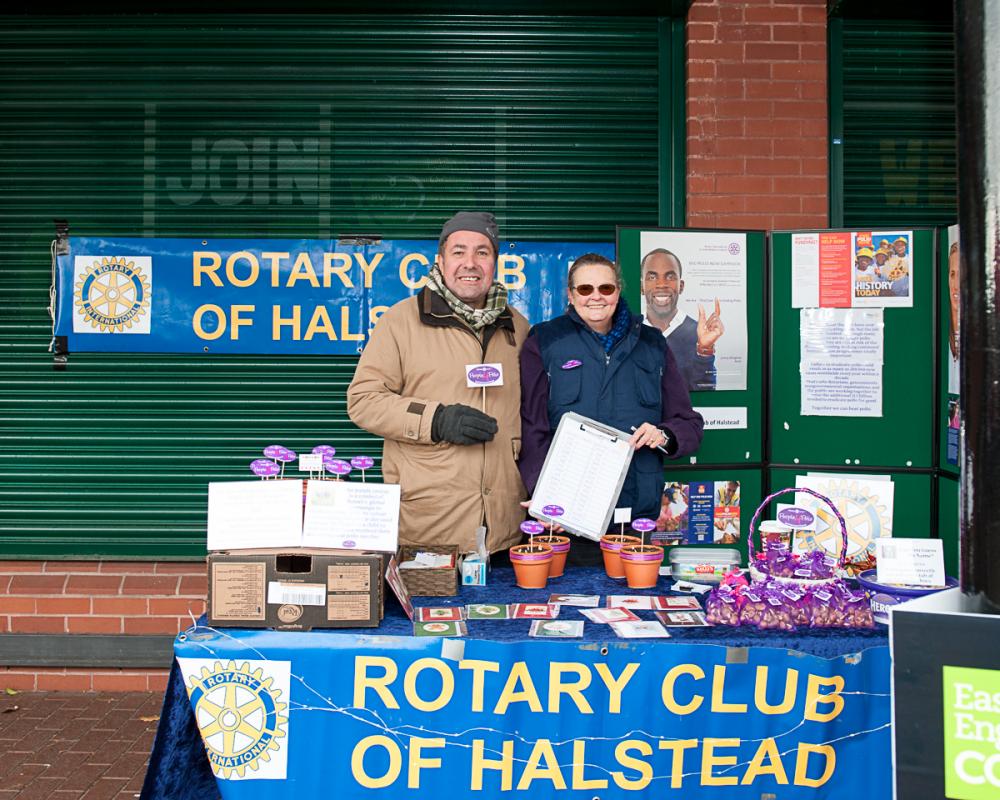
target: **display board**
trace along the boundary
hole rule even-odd
[[[771,240],[770,462],[791,467],[796,464],[927,469],[933,466],[933,415],[935,411],[934,313],[937,291],[935,276],[936,231],[927,229],[892,230],[773,232]],[[841,361],[812,362],[809,381],[818,390],[803,392],[801,327],[806,309],[793,306],[793,293],[803,306],[827,305],[813,318],[848,319],[842,328],[856,332],[832,342],[829,353],[840,347]],[[868,261],[884,241],[891,246],[895,238],[903,239],[908,275],[905,297],[890,296],[898,285],[889,279],[890,266],[885,268],[885,279],[864,290],[857,265],[866,246]],[[803,266],[809,236],[817,243],[818,274],[813,276]],[[848,259],[846,275],[834,276],[837,256]],[[866,340],[858,340],[862,320],[873,334]],[[809,294],[806,280],[816,280],[813,299],[801,300]],[[881,369],[877,368],[875,349],[881,349]],[[847,310],[836,293],[846,291]],[[881,345],[876,341],[882,314]],[[921,527],[926,528],[927,516],[921,518]],[[846,287],[833,284],[846,280]]]
[[[959,255],[959,228],[955,225],[939,229],[938,278],[939,299],[938,304],[938,334],[939,360],[937,377],[938,385],[935,426],[937,433],[938,457],[936,465],[942,473],[957,476],[960,470],[959,457],[959,438],[960,424],[959,401],[958,314],[960,282]]]
[[[764,357],[765,348],[766,234],[761,231],[649,228],[620,226],[617,230],[617,251],[623,274],[625,299],[636,313],[643,312],[648,321],[658,316],[683,374],[688,381],[692,403],[706,418],[706,431],[701,447],[690,459],[691,465],[755,465],[763,461]],[[658,256],[658,263],[649,261]]]
[[[760,469],[673,469],[668,464],[660,516],[657,520],[657,531],[651,535],[667,548],[664,563],[669,564],[672,541],[683,541],[679,549],[691,547],[734,548],[740,551],[742,565],[746,563],[749,524],[755,510],[763,498],[762,473]]]

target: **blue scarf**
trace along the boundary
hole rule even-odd
[[[627,335],[631,322],[632,316],[624,299],[620,299],[614,314],[612,327],[607,334],[602,334],[592,330],[591,331],[601,343],[606,354],[609,354],[614,347]]]

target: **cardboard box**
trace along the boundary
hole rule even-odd
[[[219,550],[208,554],[208,625],[216,627],[271,628],[281,630],[306,630],[317,628],[377,627],[383,615],[384,593],[384,567],[382,554],[340,550],[304,549]]]

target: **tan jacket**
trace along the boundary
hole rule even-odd
[[[406,544],[458,544],[464,552],[475,548],[475,532],[485,518],[488,531],[487,544],[492,553],[504,549],[520,541],[519,523],[525,518],[519,502],[527,497],[516,464],[520,449],[520,384],[518,356],[530,324],[518,311],[509,308],[495,323],[484,330],[485,354],[479,337],[455,315],[440,296],[425,288],[420,294],[397,303],[380,317],[362,354],[347,395],[349,417],[359,426],[384,438],[383,467],[384,481],[401,485],[400,542]],[[440,405],[461,403],[483,410],[483,388],[467,388],[465,365],[500,362],[503,366],[503,386],[485,388],[485,412],[497,419],[499,430],[492,442],[465,446],[430,440],[433,415]]]

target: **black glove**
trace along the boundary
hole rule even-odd
[[[462,404],[440,405],[433,416],[431,428],[431,439],[435,442],[446,441],[461,445],[470,445],[492,440],[498,429],[497,420],[472,407]]]

